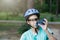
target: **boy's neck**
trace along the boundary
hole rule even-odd
[[[36,28],[32,28],[32,31],[35,35],[35,33],[38,34],[38,29]]]

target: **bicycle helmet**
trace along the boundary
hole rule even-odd
[[[24,17],[26,18],[30,15],[34,14],[38,14],[39,16],[39,11],[36,9],[32,8],[30,9],[29,9],[25,12]]]

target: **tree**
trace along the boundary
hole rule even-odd
[[[56,15],[58,18],[60,11],[60,0],[56,0],[56,6],[57,6],[56,11]]]
[[[56,17],[58,17],[58,0],[56,0],[56,7],[57,5],[56,10]]]
[[[45,0],[39,0],[41,7],[43,5],[44,1]]]
[[[30,8],[34,8],[34,0],[27,0],[27,8],[29,9]]]

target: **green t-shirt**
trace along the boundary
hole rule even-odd
[[[38,34],[34,34],[32,31],[32,29],[29,30],[22,34],[21,38],[19,39],[22,40],[48,40],[48,37],[45,31],[41,28],[39,28]],[[51,30],[50,32],[52,33]]]

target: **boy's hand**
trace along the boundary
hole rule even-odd
[[[43,30],[46,30],[47,28],[48,23],[47,19],[44,18],[45,22],[42,22],[46,25],[38,24],[41,28],[42,27]]]

